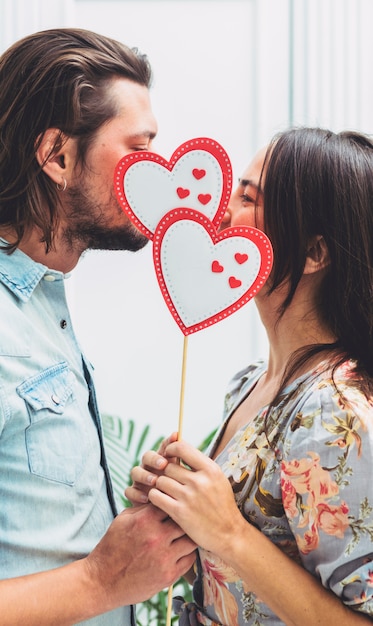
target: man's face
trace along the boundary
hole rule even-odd
[[[148,241],[132,224],[119,205],[114,189],[114,174],[115,168],[120,159],[131,152],[151,149],[152,141],[157,131],[157,125],[151,107],[148,89],[127,79],[118,78],[113,81],[110,87],[110,96],[116,105],[118,114],[98,130],[88,150],[83,168],[77,167],[75,177],[66,191],[65,213],[67,218],[64,224],[64,237],[72,247],[82,251],[86,249],[138,250]]]

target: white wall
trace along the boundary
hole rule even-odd
[[[150,0],[124,2],[113,0],[102,3],[96,1],[83,0],[77,3],[77,25],[103,32],[136,46],[148,54],[154,69],[152,101],[159,125],[159,133],[154,149],[168,159],[176,147],[191,137],[209,136],[220,142],[229,153],[237,177],[256,147],[250,136],[250,120],[254,114],[252,94],[254,79],[252,40],[245,35],[253,23],[255,6],[252,2],[233,0],[227,2]],[[75,309],[82,339],[95,363],[102,409],[131,416],[144,423],[154,422],[152,430],[156,435],[177,429],[180,393],[183,336],[164,304],[155,278],[150,246],[138,254],[107,254],[103,265],[101,255],[87,257],[77,271],[78,294],[75,300]],[[189,337],[185,395],[184,436],[197,444],[220,422],[225,386],[234,372],[263,350],[264,334],[253,330],[258,326],[254,305],[250,305],[225,322]],[[83,307],[94,312],[89,321],[78,313]]]
[[[270,139],[273,133],[291,124],[319,124],[338,130],[348,127],[373,132],[371,105],[373,95],[371,65],[373,43],[370,31],[373,15],[373,2],[368,0],[5,0],[0,0],[0,41],[2,49],[28,32],[54,26],[77,26],[95,30],[136,46],[149,55],[155,76],[152,94],[153,107],[159,121],[159,135],[154,149],[166,158],[185,140],[202,135],[214,138],[224,146],[230,156],[236,178],[254,152]],[[70,281],[69,294],[76,329],[85,350],[95,366],[101,410],[133,418],[141,425],[152,423],[153,438],[177,428],[183,337],[164,304],[154,277],[150,246],[138,253],[89,253],[83,258]],[[266,351],[266,340],[253,304],[249,304],[222,323],[189,337],[185,402],[184,437],[197,444],[220,421],[225,384],[235,371]]]

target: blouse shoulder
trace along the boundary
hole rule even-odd
[[[373,399],[366,396],[361,390],[356,377],[353,373],[353,365],[352,361],[346,361],[333,372],[329,369],[318,368],[310,374],[296,381],[290,393],[284,397],[284,403],[288,420],[288,426],[294,434],[301,425],[309,430],[318,425],[330,433],[334,426],[338,432],[343,422],[343,429],[353,422],[358,423],[362,426],[367,427],[369,422],[373,428]]]

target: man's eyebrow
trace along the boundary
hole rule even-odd
[[[145,130],[143,131],[137,132],[131,135],[131,139],[135,140],[138,139],[142,139],[147,138],[151,140],[153,140],[156,136],[157,133],[153,131]]]

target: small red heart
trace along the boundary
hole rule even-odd
[[[248,255],[246,254],[236,253],[234,257],[237,262],[237,263],[241,264],[245,263],[248,259]]]
[[[201,204],[205,205],[209,203],[211,199],[211,195],[209,194],[199,194],[198,196],[198,200],[199,200]]]
[[[235,276],[233,276],[229,278],[229,284],[232,289],[240,287],[242,284],[242,282],[234,277]]]
[[[190,195],[190,191],[187,189],[181,188],[183,187],[178,187],[176,191],[177,191],[177,195],[182,199],[185,198]]]
[[[217,261],[215,259],[212,264],[212,272],[219,273],[223,272],[224,271],[224,267]]]
[[[198,180],[202,179],[206,174],[206,170],[202,169],[198,169],[196,168],[192,170],[192,172],[193,176]]]

